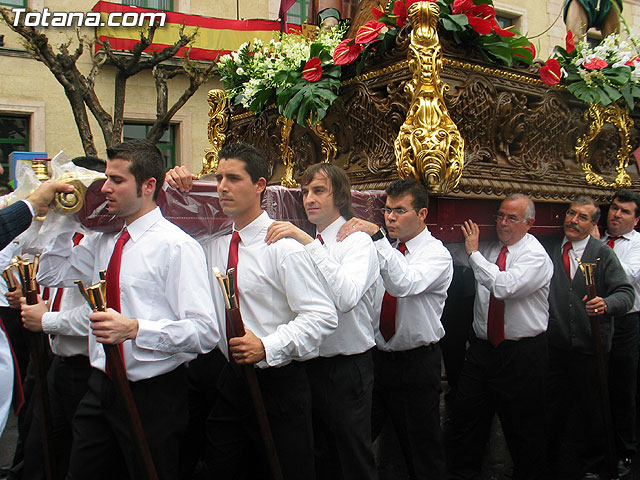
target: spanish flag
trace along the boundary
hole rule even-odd
[[[273,39],[275,32],[280,31],[280,20],[241,20],[223,19],[184,14],[175,12],[162,12],[166,14],[164,26],[157,28],[152,43],[146,52],[159,51],[166,47],[173,45],[178,39],[181,26],[185,25],[185,33],[189,34],[197,29],[198,33],[190,47],[182,48],[177,55],[184,57],[189,50],[189,58],[195,60],[213,61],[222,55],[238,49],[240,45],[255,38],[259,39],[266,43]],[[113,48],[117,50],[131,50],[139,40],[141,27],[109,26],[107,21],[109,14],[116,12],[120,14],[131,13],[157,13],[159,11],[102,1],[98,1],[91,11],[100,13],[102,19],[101,26],[97,27],[97,37],[100,42],[108,40]],[[289,29],[299,30],[300,26],[288,24]]]

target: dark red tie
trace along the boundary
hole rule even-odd
[[[236,300],[239,307],[239,293],[237,287],[237,280],[238,250],[238,246],[241,240],[239,233],[236,231],[234,231],[230,242],[227,265],[227,271],[232,268],[236,269],[233,276],[234,282],[234,291],[236,296]],[[233,337],[232,329],[229,321],[229,317],[227,314],[226,319],[226,328],[227,340]]]
[[[608,238],[607,245],[612,249],[614,248],[616,240],[617,240],[623,237],[621,236],[613,236]]]
[[[317,238],[320,242],[323,246],[325,243],[321,235],[319,234],[318,233],[316,238]]]
[[[25,401],[25,399],[19,366],[17,359],[7,332],[3,323],[2,319],[0,319],[0,328],[4,333],[10,348],[14,365],[14,381],[12,403],[15,415],[18,415]]]
[[[487,326],[487,336],[490,343],[495,347],[496,347],[505,340],[504,313],[505,306],[503,300],[497,299],[491,293],[489,304]],[[503,246],[499,253],[496,263],[500,271],[504,271],[506,266],[506,257],[508,250],[506,246]]]
[[[107,307],[115,310],[121,314],[119,279],[122,255],[122,251],[124,246],[130,238],[129,232],[125,229],[117,240],[111,257],[108,266],[106,274],[106,295]],[[118,344],[118,348],[126,371],[126,366],[124,358],[123,344]]]
[[[51,310],[52,312],[56,312],[60,311],[60,306],[62,297],[64,292],[64,288],[58,288],[56,292]],[[76,232],[73,237],[73,246],[77,246],[81,240],[84,236],[82,233]]]
[[[385,341],[389,341],[395,333],[396,329],[397,298],[385,291],[380,316],[380,331]],[[401,241],[396,248],[404,255],[406,254],[406,245]]]
[[[570,242],[566,242],[563,247],[562,258],[562,263],[568,279],[571,281],[571,265],[569,255],[569,250],[572,249],[572,243]]]

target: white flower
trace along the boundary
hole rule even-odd
[[[240,67],[236,69],[236,74],[240,76],[245,75],[245,72],[243,68]]]

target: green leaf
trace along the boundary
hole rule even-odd
[[[622,85],[630,81],[631,75],[631,68],[624,66],[626,67],[620,67],[613,69],[607,70],[609,71],[604,72],[605,77],[611,82],[620,85]]]
[[[630,110],[634,110],[634,97],[632,93],[631,83],[628,83],[622,86],[621,93]]]
[[[446,30],[451,31],[460,31],[464,28],[457,23],[446,17],[442,17],[440,21],[442,25]]]
[[[622,93],[617,89],[606,83],[602,85],[602,88],[609,97],[610,97],[611,101],[615,101],[619,99],[622,95]]]
[[[304,89],[300,89],[287,104],[283,112],[284,116],[289,119],[293,119],[294,115],[298,112],[298,109],[302,100],[304,96]]]

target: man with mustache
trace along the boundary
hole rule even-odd
[[[547,381],[548,442],[549,464],[552,474],[551,478],[581,478],[585,480],[599,480],[605,466],[606,439],[602,413],[599,398],[596,359],[591,333],[590,316],[600,316],[601,339],[604,351],[608,353],[611,347],[612,331],[611,317],[625,314],[633,306],[634,292],[617,257],[610,247],[589,235],[600,216],[600,209],[590,197],[579,197],[569,206],[564,219],[564,238],[548,249],[555,268],[549,295],[549,369]],[[563,433],[570,431],[576,446],[576,452],[579,465],[567,468],[558,461]],[[594,299],[588,300],[585,279],[577,261],[588,263],[596,263],[594,279],[597,295]]]

